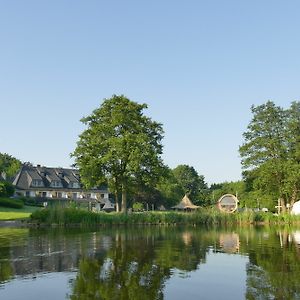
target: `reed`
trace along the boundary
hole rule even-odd
[[[30,222],[35,223],[40,223],[49,225],[54,224],[61,226],[76,225],[84,226],[105,225],[224,225],[247,224],[287,224],[300,223],[300,216],[284,215],[277,216],[270,213],[250,212],[246,212],[230,214],[220,212],[214,209],[201,209],[196,212],[189,213],[179,212],[147,212],[126,214],[118,213],[110,213],[100,212],[98,213],[76,208],[65,208],[58,206],[48,208],[36,211],[32,213]]]

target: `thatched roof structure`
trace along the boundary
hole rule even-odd
[[[190,210],[199,208],[199,206],[194,205],[188,197],[189,196],[185,195],[178,205],[172,207],[173,209],[184,210]]]

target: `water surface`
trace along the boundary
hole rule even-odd
[[[300,230],[289,228],[210,228],[131,227],[123,228],[88,230],[42,230],[18,228],[0,228],[0,299],[12,300],[25,299],[126,299],[130,300],[141,299],[145,300],[162,299],[294,299],[300,299]]]

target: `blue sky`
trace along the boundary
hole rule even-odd
[[[171,168],[181,164],[190,164],[210,183],[241,179],[241,169],[238,148],[243,142],[242,134],[251,118],[250,107],[272,100],[279,105],[288,107],[291,101],[299,100],[300,66],[300,1],[200,1],[153,0],[149,1],[100,1],[68,1],[60,0],[42,1],[0,0],[0,152],[6,152],[22,160],[49,166],[68,166],[73,163],[68,154],[74,150],[78,136],[84,128],[79,120],[101,104],[102,100],[114,94],[123,94],[132,100],[149,104],[147,114],[164,125],[164,160]]]

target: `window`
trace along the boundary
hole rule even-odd
[[[59,181],[52,181],[51,183],[51,187],[62,187],[62,183]]]
[[[71,182],[70,181],[69,186],[71,188],[80,188],[80,184],[77,182],[73,182],[75,181]]]
[[[37,179],[33,179],[31,185],[35,187],[39,187],[44,185],[43,184],[42,180]]]

